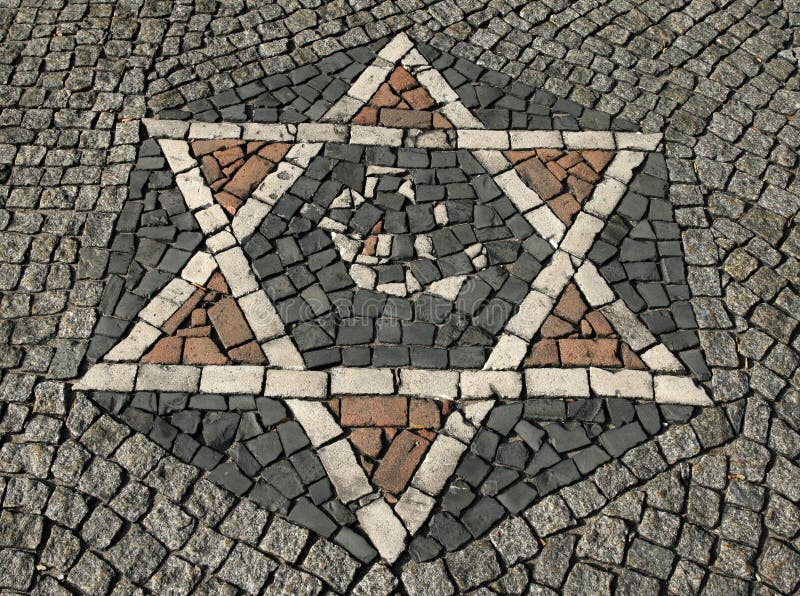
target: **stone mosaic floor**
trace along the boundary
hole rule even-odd
[[[797,327],[800,320],[796,113],[800,100],[795,33],[800,13],[770,2],[484,4],[445,0],[431,4],[311,3],[5,3],[0,8],[3,85],[0,136],[0,363],[0,588],[11,592],[104,594],[137,591],[160,593],[627,593],[788,594],[800,589],[800,406]]]

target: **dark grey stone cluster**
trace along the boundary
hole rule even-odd
[[[693,407],[639,402],[622,398],[575,400],[541,399],[495,406],[483,426],[475,436],[440,501],[441,509],[433,515],[425,533],[412,541],[410,551],[415,560],[424,561],[436,557],[444,550],[452,551],[481,536],[507,515],[520,515],[535,501],[588,476],[601,465],[620,457],[633,448],[664,431],[668,425],[685,423],[693,416]]]
[[[686,250],[691,251],[691,255],[684,255],[684,245],[680,228],[675,219],[674,209],[668,198],[668,172],[664,156],[658,153],[650,153],[638,175],[633,178],[623,199],[588,255],[589,259],[597,265],[603,276],[633,312],[637,313],[653,334],[676,354],[697,379],[705,381],[711,378],[697,333],[698,322],[690,300],[692,296],[687,277],[686,262],[695,263],[697,258],[707,261],[710,257],[707,234],[691,230],[687,234]]]
[[[168,283],[177,276],[195,252],[203,247],[205,240],[194,217],[189,211],[160,148],[154,139],[146,139],[141,143],[135,167],[130,176],[128,197],[121,209],[105,261],[101,266],[105,268],[107,279],[98,307],[100,314],[87,354],[87,361],[93,362],[99,359],[127,333],[131,322],[142,308]]]
[[[436,151],[328,144],[288,192],[279,199],[256,233],[244,245],[255,269],[310,369],[343,363],[348,366],[412,366],[424,368],[481,368],[499,332],[527,294],[531,282],[554,252],[551,246],[537,234],[469,151]],[[392,236],[391,254],[375,265],[377,290],[357,288],[329,233],[318,226],[321,219],[329,218],[345,228],[344,235],[365,239],[379,222],[383,233]],[[363,194],[370,165],[406,169],[414,186],[415,200],[410,200],[397,192],[401,178],[387,173],[378,177],[375,199],[347,208],[329,208],[334,199],[345,189]],[[454,301],[426,291],[415,296],[401,297],[380,291],[380,284],[405,283],[409,271],[423,288],[446,277],[467,276]],[[478,271],[465,249],[477,245],[484,247],[484,267]],[[420,257],[414,243],[422,234],[430,237],[431,251],[428,257]],[[433,205],[445,210],[448,223],[437,223]]]

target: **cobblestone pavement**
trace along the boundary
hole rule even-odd
[[[800,253],[797,128],[800,4],[759,1],[525,2],[456,0],[383,2],[79,2],[0,0],[0,290],[0,589],[13,593],[486,593],[581,594],[626,593],[791,594],[800,590]]]

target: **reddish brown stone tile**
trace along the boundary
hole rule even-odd
[[[551,199],[560,193],[562,189],[562,184],[546,167],[538,158],[533,158],[528,160],[521,162],[515,166],[517,170],[531,188],[536,191],[543,200]]]
[[[356,448],[366,455],[374,458],[380,455],[382,448],[382,429],[371,427],[369,428],[358,428],[352,431],[350,435],[350,440]]]
[[[560,181],[563,182],[567,178],[568,174],[566,170],[565,170],[554,161],[552,161],[546,164],[547,169]]]
[[[235,146],[223,150],[215,151],[213,155],[224,169],[230,167],[231,165],[244,158],[245,154],[244,150],[242,146]]]
[[[181,362],[181,356],[184,340],[182,337],[166,337],[159,340],[148,353],[141,358],[141,363],[178,364]]]
[[[444,116],[438,112],[433,112],[432,120],[433,128],[438,129],[449,129],[453,128],[452,123]]]
[[[504,153],[511,163],[515,165],[520,162],[531,158],[536,156],[536,152],[532,150],[514,150],[510,151],[505,151]]]
[[[541,336],[545,338],[554,338],[563,337],[575,333],[575,327],[557,316],[549,315],[542,325],[540,331]]]
[[[582,157],[578,152],[574,151],[570,151],[565,154],[557,160],[558,165],[566,170],[568,170],[573,166],[582,161]]]
[[[380,120],[383,125],[391,127],[404,128],[415,128],[426,129],[431,128],[431,112],[385,108],[380,110]]]
[[[564,152],[558,149],[546,148],[540,148],[542,149],[537,149],[535,153],[538,158],[544,162],[549,162],[555,160],[557,160],[564,155]]]
[[[238,363],[258,365],[266,364],[267,360],[265,355],[259,344],[254,340],[240,346],[229,350],[228,355],[233,361]]]
[[[186,318],[190,316],[191,312],[196,308],[204,296],[204,291],[197,289],[184,304],[162,325],[162,329],[166,334],[170,335],[174,334],[177,329]]]
[[[631,348],[624,342],[621,345],[620,350],[624,367],[637,370],[648,370],[647,366]]]
[[[183,364],[198,365],[218,365],[227,364],[228,360],[220,351],[211,338],[207,337],[191,337],[186,339],[183,355]]]
[[[570,175],[567,181],[567,185],[571,193],[580,204],[582,205],[592,192],[594,185],[574,176]]]
[[[563,222],[568,225],[569,225],[577,214],[581,210],[581,206],[572,195],[568,193],[565,193],[557,197],[548,201],[548,205],[555,215]]]
[[[242,313],[234,299],[227,297],[220,300],[208,309],[208,315],[224,346],[229,349],[253,339],[253,335]]]
[[[224,191],[215,193],[214,198],[222,207],[225,211],[231,215],[235,215],[239,208],[243,203],[243,201],[234,195]]]
[[[373,476],[373,482],[380,487],[390,493],[398,494],[404,490],[414,473],[429,445],[429,440],[407,430],[403,430],[393,441],[386,454],[381,461]]]
[[[579,323],[587,311],[588,307],[575,284],[571,283],[567,285],[553,311],[558,316],[576,325]]]
[[[580,152],[584,159],[592,168],[596,172],[600,173],[606,167],[613,157],[614,153],[609,151],[593,150]]]
[[[222,169],[218,161],[211,155],[204,155],[201,160],[201,169],[204,176],[208,183],[211,184],[219,180],[223,177]]]
[[[211,290],[224,294],[229,293],[229,288],[225,280],[223,275],[218,271],[211,276],[205,287]]]
[[[178,329],[176,333],[177,336],[186,337],[210,337],[211,333],[211,326],[207,325],[203,326],[195,327],[188,328]]]
[[[580,162],[569,169],[570,174],[574,175],[587,182],[591,183],[595,183],[600,180],[600,176],[584,162]]]
[[[191,142],[192,151],[196,157],[238,146],[244,145],[246,142],[239,139],[214,139],[210,140],[196,140]]]
[[[558,366],[560,363],[556,341],[552,339],[542,339],[534,344],[531,349],[530,353],[524,364],[528,367]]]
[[[399,93],[419,86],[419,84],[415,77],[408,72],[404,67],[400,66],[396,68],[391,74],[388,81],[390,85],[395,91]]]
[[[606,337],[614,335],[614,329],[605,317],[600,311],[591,311],[585,315],[585,319],[589,322],[593,329],[595,334],[600,337]]]
[[[433,400],[411,399],[409,403],[409,428],[416,428],[438,429],[440,426],[440,413],[438,404]]]
[[[402,94],[403,99],[414,109],[419,110],[428,110],[436,104],[435,100],[430,95],[424,87],[418,87],[415,89],[407,91]]]
[[[391,427],[406,426],[408,417],[407,399],[403,397],[345,397],[340,399],[341,407],[340,423],[344,426],[352,427],[356,426]]]
[[[392,89],[388,83],[382,83],[369,102],[370,105],[376,108],[390,108],[395,106],[399,103],[401,99]]]
[[[558,343],[562,366],[587,366],[610,367],[618,367],[622,364],[616,353],[620,342],[616,339],[559,339]]]
[[[190,320],[192,326],[201,326],[206,324],[208,319],[206,309],[198,308],[192,311]]]
[[[258,153],[258,155],[268,160],[274,164],[278,164],[285,156],[291,148],[293,146],[288,143],[272,143],[263,147]]]
[[[365,239],[362,249],[362,254],[368,256],[374,256],[377,248],[378,237],[374,235]]]
[[[231,180],[225,185],[224,189],[234,195],[240,198],[246,198],[261,182],[274,167],[273,163],[257,155],[253,155],[239,168]]]
[[[353,118],[353,123],[360,125],[376,125],[378,118],[378,110],[370,106],[364,106]]]

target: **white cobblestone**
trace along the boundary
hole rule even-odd
[[[215,258],[207,252],[203,251],[199,251],[192,256],[181,272],[181,277],[191,283],[203,285],[208,281],[213,273],[217,268],[217,264]]]
[[[348,440],[343,438],[318,450],[318,454],[331,482],[335,487],[337,495],[342,502],[346,504],[371,492],[372,488],[362,468],[358,463]]]
[[[459,129],[484,129],[483,124],[459,101],[455,101],[442,106],[438,111],[447,118],[453,126]]]
[[[264,375],[264,367],[260,366],[242,365],[210,365],[202,367],[200,383],[200,391],[205,393],[236,394],[261,394]]]
[[[600,309],[623,340],[627,342],[631,349],[637,352],[641,351],[655,343],[655,338],[649,330],[627,306],[621,298],[614,302],[606,305]]]
[[[294,416],[304,429],[310,441],[314,447],[319,447],[342,434],[342,430],[323,403],[316,401],[290,399],[285,402],[291,410]],[[269,381],[271,372],[267,373],[267,384]]]
[[[118,343],[105,355],[104,360],[117,362],[120,361],[137,361],[145,352],[158,338],[161,334],[161,331],[155,327],[143,321],[139,321],[135,325],[129,335],[124,339]]]
[[[427,397],[441,399],[455,399],[458,394],[459,373],[455,371],[446,371],[411,369],[400,369],[400,385],[398,393],[402,395],[409,395],[419,397]]]
[[[163,325],[192,294],[197,289],[186,281],[180,278],[175,278],[166,285],[139,313],[139,318],[147,322],[156,327]]]
[[[518,311],[508,322],[506,326],[506,330],[521,338],[529,341],[539,329],[545,319],[552,311],[555,301],[548,296],[538,291],[533,290],[524,298],[518,309]]]
[[[207,235],[212,234],[228,225],[228,218],[225,212],[219,204],[215,204],[207,208],[195,212],[196,219],[202,231]]]
[[[356,514],[361,527],[368,536],[383,559],[390,563],[396,561],[405,549],[405,540],[407,533],[402,523],[383,498],[379,498],[358,510]]]
[[[389,69],[371,65],[366,68],[348,91],[348,95],[365,103],[370,100],[372,96],[389,75]]]
[[[299,370],[305,369],[305,364],[298,350],[290,338],[284,335],[260,344],[271,366],[282,369]]]
[[[441,104],[460,101],[458,94],[453,90],[439,71],[433,68],[421,70],[415,73],[417,80],[428,92],[434,100]]]
[[[189,122],[177,120],[163,119],[143,118],[141,123],[145,126],[148,135],[152,138],[166,138],[181,139],[186,137],[189,129]]]
[[[339,367],[331,369],[331,393],[336,395],[349,394],[373,394],[382,395],[394,393],[394,379],[391,369],[372,369]]]
[[[597,184],[593,192],[589,201],[585,204],[583,208],[585,212],[596,216],[601,219],[607,218],[614,210],[627,189],[626,184],[611,178],[606,178]]]
[[[401,32],[394,37],[391,41],[384,46],[378,54],[379,57],[393,63],[397,63],[413,48],[414,44],[412,40],[405,33]]]
[[[197,161],[190,155],[188,143],[184,140],[166,139],[161,139],[159,143],[173,173],[177,174],[198,166]]]
[[[530,368],[525,371],[526,392],[529,397],[589,397],[589,386],[588,371],[584,369],[537,368]]]
[[[98,363],[90,367],[79,381],[74,385],[74,389],[79,390],[100,390],[105,391],[128,392],[133,391],[138,367],[134,364],[112,364]]]
[[[252,194],[252,197],[267,204],[272,205],[285,194],[303,172],[302,168],[285,161],[279,164],[275,171],[267,175],[264,179]]]
[[[514,335],[508,334],[502,334],[492,351],[484,366],[484,370],[513,370],[517,368],[525,356],[528,350],[528,342]]]
[[[654,133],[646,134],[630,132],[619,132],[614,133],[616,144],[618,149],[631,149],[643,151],[655,151],[664,136],[659,133]]]
[[[554,299],[558,299],[569,281],[573,277],[575,270],[568,253],[558,249],[553,255],[549,263],[537,276],[532,284],[532,288]]]
[[[644,160],[644,153],[641,152],[627,151],[619,151],[608,167],[605,173],[606,176],[617,180],[627,184],[630,180],[633,174],[633,170]]]
[[[646,351],[641,355],[642,361],[652,370],[656,372],[683,372],[684,368],[680,361],[674,356],[664,344],[659,343]]]
[[[267,371],[264,395],[270,397],[290,397],[323,399],[327,398],[328,377],[327,373],[320,371],[301,371],[271,369]]]
[[[523,182],[516,170],[512,169],[504,172],[494,177],[495,181],[520,212],[524,213],[536,207],[542,205],[543,201],[536,192]],[[482,134],[484,131],[476,131],[477,134]]]
[[[242,129],[240,125],[221,122],[215,123],[195,121],[190,124],[189,135],[189,139],[237,139],[241,137]]]
[[[345,142],[347,139],[347,128],[334,123],[299,123],[296,137],[299,142],[313,143],[324,142]]]
[[[458,147],[464,149],[485,149],[504,150],[509,148],[509,136],[507,131],[501,130],[479,130],[463,129],[457,131],[458,139]]]
[[[241,308],[246,319],[257,340],[260,342],[285,334],[284,325],[278,313],[270,299],[262,289],[239,298],[238,303]]]
[[[152,364],[144,364],[139,366],[136,384],[136,391],[197,391],[201,372],[201,368],[195,366]]]
[[[234,237],[230,232],[224,230],[206,239],[206,245],[211,252],[215,254],[237,245],[236,239]]]
[[[580,212],[576,217],[574,222],[567,232],[560,246],[561,249],[579,258],[583,258],[595,242],[596,237],[602,230],[605,225],[603,221],[584,212]]]
[[[667,375],[655,375],[654,379],[655,395],[655,400],[659,403],[672,403],[703,406],[713,405],[713,403],[704,389],[697,386],[689,377],[683,377]]]
[[[462,371],[460,384],[461,398],[468,399],[495,397],[506,399],[518,399],[522,393],[522,374],[514,371]]]
[[[434,441],[424,459],[417,470],[412,480],[412,486],[432,496],[439,494],[457,466],[462,453],[466,450],[466,445],[451,437],[439,434]]]
[[[186,204],[190,211],[208,207],[215,204],[211,191],[203,178],[199,168],[194,168],[186,172],[179,174],[175,177],[176,183],[183,197]]]
[[[591,389],[598,395],[604,397],[623,397],[645,399],[653,399],[653,382],[652,375],[646,371],[628,370],[610,371],[592,367],[589,371]]]
[[[522,149],[545,148],[559,148],[563,147],[562,133],[558,131],[543,130],[539,131],[513,130],[510,133],[510,140],[511,148],[517,150]]]
[[[557,246],[563,237],[566,230],[566,226],[553,212],[547,204],[545,204],[525,214],[525,218],[532,227],[536,230],[537,234],[550,242],[552,246]]]
[[[291,124],[255,123],[243,123],[242,139],[247,140],[255,140],[275,142],[294,142],[296,133],[296,126]]]
[[[248,199],[238,210],[232,220],[232,231],[240,243],[252,235],[271,210],[272,206],[259,200],[254,200]]]
[[[222,273],[234,297],[239,297],[259,289],[258,282],[253,274],[248,261],[241,248],[237,246],[215,255]]]
[[[427,519],[435,503],[433,498],[410,486],[403,494],[395,506],[395,511],[405,524],[409,532],[413,534],[417,532]]]
[[[587,260],[578,269],[573,279],[574,279],[580,290],[586,298],[590,306],[597,307],[610,303],[615,299],[615,295],[610,287],[605,280],[599,273],[594,264]]]
[[[390,128],[375,126],[366,126],[354,125],[350,127],[350,144],[372,145],[376,145],[398,147],[402,145],[403,137],[403,130],[398,128]]]
[[[613,132],[599,131],[589,131],[575,132],[565,131],[563,134],[564,145],[569,149],[597,149],[614,150],[616,145]]]

